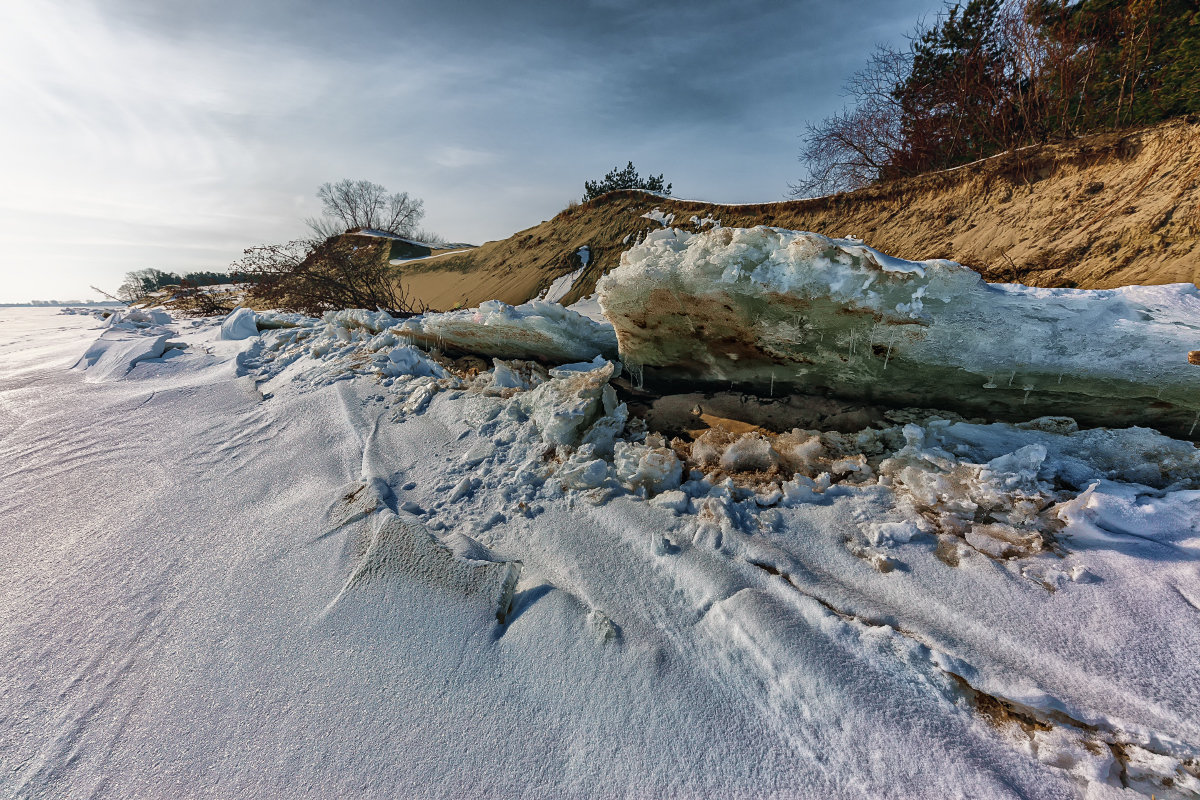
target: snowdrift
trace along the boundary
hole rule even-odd
[[[683,385],[742,389],[765,396],[791,393],[824,394],[891,405],[932,407],[1008,420],[1063,413],[1092,426],[1143,425],[1190,437],[1200,410],[1200,369],[1188,363],[1188,352],[1200,348],[1200,292],[1191,284],[1106,290],[1037,289],[1018,285],[990,285],[972,270],[946,260],[913,262],[888,256],[854,239],[832,239],[816,234],[761,227],[749,229],[718,229],[696,235],[665,228],[623,254],[621,266],[598,283],[600,305],[616,329],[621,357],[633,373],[642,368],[646,383],[662,389]]]

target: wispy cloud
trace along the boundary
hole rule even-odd
[[[679,192],[731,201],[774,199],[787,186],[802,121],[834,108],[840,81],[875,40],[897,36],[932,0],[871,0],[876,28],[863,32],[861,3],[677,2],[531,0],[525,3],[359,0],[334,5],[312,0],[5,0],[0,7],[0,220],[0,300],[85,292],[89,283],[114,286],[126,270],[149,266],[175,270],[225,265],[250,244],[293,237],[318,206],[313,193],[322,181],[361,176],[426,199],[428,227],[460,240],[496,239],[551,215],[582,190],[582,181],[632,157],[644,169],[666,172]],[[851,27],[827,24],[835,12],[855,19]]]

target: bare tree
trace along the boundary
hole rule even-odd
[[[412,236],[424,215],[423,201],[402,192],[389,194],[385,187],[365,180],[344,179],[335,183],[326,183],[319,187],[317,194],[322,203],[324,216],[305,220],[320,241],[354,228],[365,228],[401,236]]]
[[[399,277],[388,263],[388,247],[384,244],[352,245],[330,238],[313,247],[307,241],[295,241],[280,245],[267,245],[249,248],[232,269],[251,280],[250,296],[259,303],[268,307],[316,316],[330,310],[361,308],[384,310],[394,316],[412,316],[428,309],[410,296]]]
[[[911,54],[880,45],[870,56],[867,67],[852,76],[844,88],[844,94],[852,101],[843,111],[817,124],[807,124],[800,158],[808,167],[808,177],[789,186],[793,197],[808,197],[860,188],[886,176],[904,145],[901,126],[902,112],[893,90],[908,76],[911,66]]]
[[[226,314],[234,310],[233,294],[225,292],[213,291],[211,287],[201,286],[185,279],[181,283],[179,288],[171,299],[169,305],[172,310],[187,315],[206,317]]]

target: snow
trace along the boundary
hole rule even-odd
[[[417,256],[410,258],[397,258],[389,259],[388,264],[395,266],[399,266],[414,261],[427,261],[443,257],[461,254],[469,251],[474,248],[462,248],[445,251],[446,252],[425,256]],[[437,245],[426,245],[430,247],[440,247]],[[416,245],[421,243],[412,242]]]
[[[579,268],[554,280],[538,299],[547,302],[560,302],[566,295],[570,293],[578,279],[589,265],[591,258],[590,246],[584,245],[577,249],[575,256],[580,264]]]
[[[560,302],[572,289],[576,281],[583,272],[587,265],[572,272],[555,279],[539,299],[548,302]]]
[[[228,340],[239,340],[259,335],[256,320],[256,316],[253,310],[244,307],[237,309],[225,317],[221,327],[221,338]]]
[[[641,218],[648,219],[657,222],[665,228],[669,228],[674,223],[675,217],[675,213],[665,213],[658,208],[652,210],[641,215]]]
[[[1143,428],[1090,429],[1060,417],[1018,424],[970,422],[911,411],[858,431],[711,432],[691,444],[648,429],[612,388],[619,365],[595,352],[543,369],[500,354],[469,370],[404,338],[404,322],[373,312],[337,312],[319,320],[262,313],[259,336],[225,340],[220,321],[170,321],[112,329],[91,316],[5,308],[0,311],[0,457],[5,525],[0,526],[0,783],[11,796],[395,797],[590,796],[1192,797],[1200,791],[1200,624],[1200,473],[1194,445]]]

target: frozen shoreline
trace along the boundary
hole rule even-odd
[[[98,320],[38,311],[0,310],[0,412],[9,432],[0,442],[5,481],[0,653],[8,665],[0,690],[13,712],[0,717],[0,768],[14,796],[93,791],[97,796],[184,793],[394,796],[398,785],[419,796],[790,795],[798,785],[828,796],[1124,796],[1121,781],[1161,797],[1186,790],[1200,749],[1197,611],[1200,495],[1165,436],[1054,433],[1005,425],[908,424],[866,460],[891,486],[848,472],[770,498],[683,472],[675,489],[655,442],[604,422],[619,413],[590,366],[553,374],[494,367],[456,387],[403,342],[353,324],[284,328],[229,341],[216,323],[180,321],[106,333],[117,342],[178,342],[121,369],[70,369],[104,332]],[[949,559],[941,528],[920,528],[930,512],[946,526],[986,489],[1001,504],[1051,491],[1063,524],[1050,547],[1016,557],[988,557],[993,542],[959,538]],[[1137,471],[1139,453],[1152,440],[1176,469],[1155,489]],[[767,451],[751,442],[724,464],[734,471]],[[1009,703],[1012,719],[989,718],[982,694]],[[926,492],[949,496],[946,506],[927,506]],[[811,449],[813,470],[834,463]],[[606,440],[580,441],[600,425]]]

